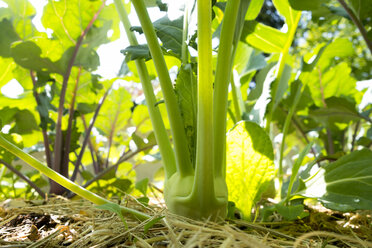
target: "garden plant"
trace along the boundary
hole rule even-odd
[[[75,194],[119,215],[125,224],[125,215],[129,214],[140,220],[148,220],[152,216],[133,208],[115,203],[108,198],[135,192],[143,204],[148,205],[147,187],[162,191],[167,210],[190,219],[220,221],[238,218],[248,221],[267,220],[276,213],[289,222],[309,216],[307,203],[320,203],[326,208],[342,212],[372,209],[372,109],[371,100],[372,50],[371,23],[372,7],[368,0],[350,1],[240,0],[219,1],[207,0],[167,2],[151,0],[114,1],[62,0],[49,0],[44,7],[42,21],[46,31],[37,30],[31,21],[37,12],[28,0],[4,0],[6,7],[0,8],[0,88],[16,78],[24,91],[16,97],[0,95],[0,164],[0,197],[35,197],[35,192],[42,197],[47,196],[44,190],[48,185],[49,193],[71,197]],[[117,39],[120,35],[126,37],[129,45],[121,50],[123,62],[117,77],[104,80],[96,71],[100,64],[98,48]],[[135,178],[134,166],[151,166],[148,158],[162,163],[163,191],[147,180],[137,180],[133,188],[132,182]],[[34,168],[23,174],[18,158]],[[29,185],[22,190],[14,186],[19,178]],[[364,90],[357,89],[357,81],[370,83]],[[264,14],[270,7],[276,14]],[[153,19],[153,13],[160,13],[161,18]],[[136,100],[134,89],[140,89]],[[47,182],[38,172],[48,177]],[[280,21],[272,22],[275,15]],[[120,34],[120,24],[125,32]]]

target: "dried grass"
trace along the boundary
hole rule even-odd
[[[125,201],[125,205],[144,211],[151,215],[152,219],[142,222],[127,216],[128,229],[125,229],[124,225],[116,215],[107,211],[98,209],[88,201],[72,201],[59,197],[43,202],[12,201],[4,204],[0,211],[0,247],[26,247],[30,248],[49,247],[67,247],[72,248],[89,247],[93,248],[108,247],[224,247],[235,247],[239,248],[248,247],[361,247],[372,247],[372,243],[366,238],[361,238],[356,235],[343,235],[333,232],[315,231],[303,233],[284,233],[279,229],[273,229],[262,225],[238,221],[227,223],[199,222],[174,215],[161,208],[155,207],[144,207],[130,197]],[[161,216],[165,216],[145,233],[146,223]],[[44,218],[44,223],[39,222]]]

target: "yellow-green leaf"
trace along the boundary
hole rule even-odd
[[[250,219],[251,210],[255,202],[258,201],[262,194],[266,189],[273,177],[275,169],[273,161],[274,156],[272,144],[269,137],[264,130],[254,122],[242,121],[237,124],[233,129],[228,132],[227,137],[227,171],[226,178],[229,194],[229,201],[233,201],[243,214],[246,219]]]

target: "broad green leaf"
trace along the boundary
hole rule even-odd
[[[144,105],[139,105],[135,107],[135,108],[132,115],[132,120],[134,124],[136,127],[137,132],[144,134],[146,134],[153,130],[147,107]]]
[[[135,179],[136,175],[136,173],[134,169],[132,164],[128,162],[122,162],[118,167],[116,171],[116,173],[114,173],[114,176],[117,178],[124,178]]]
[[[7,58],[7,57],[11,57],[11,44],[16,41],[20,39],[18,35],[15,31],[11,22],[7,19],[3,19],[0,23],[0,56]]]
[[[337,97],[344,96],[349,96],[354,97],[360,93],[355,88],[356,80],[350,76],[351,69],[344,61],[336,66],[324,71],[319,70],[317,67],[312,73],[302,80],[305,85],[309,86],[310,91],[313,99],[316,105],[320,107],[324,105],[323,101],[328,98],[333,96]]]
[[[252,20],[256,19],[256,18],[260,12],[262,7],[264,3],[264,0],[251,0],[245,17],[245,20]]]
[[[348,124],[352,121],[357,121],[362,118],[356,109],[355,102],[351,102],[349,99],[342,97],[331,97],[326,99],[325,100],[326,106],[322,108],[315,109],[309,110],[309,116],[310,116],[319,122],[323,125],[332,129],[338,130],[337,124],[341,123]]]
[[[28,91],[24,93],[20,95],[19,95],[17,99],[9,98],[2,95],[0,95],[0,107],[8,106],[12,106],[13,108],[17,108],[21,110],[26,109],[32,111],[34,111],[36,107],[36,102],[31,91]]]
[[[291,29],[292,26],[295,25],[296,20],[299,14],[300,16],[301,14],[301,12],[294,10],[290,5],[288,1],[290,0],[273,0],[273,4],[274,4],[276,9],[278,10],[281,15],[285,17],[285,21],[288,26],[288,29]]]
[[[139,136],[134,132],[131,137],[132,139],[135,143],[137,147],[137,149],[141,149],[145,147],[146,145],[145,141]]]
[[[136,182],[135,184],[135,188],[139,190],[144,196],[147,196],[147,192],[149,180],[148,178],[145,178],[141,180]]]
[[[273,161],[274,157],[272,144],[269,137],[263,129],[258,125],[252,122],[243,122],[238,123],[233,129],[228,132],[227,137],[227,166],[226,181],[228,186],[229,196],[229,201],[233,201],[236,205],[243,213],[245,218],[249,220],[252,208],[259,199],[268,186],[274,175],[275,168]]]
[[[11,12],[9,8],[0,8],[0,22],[4,19],[9,19],[7,20],[11,19]]]
[[[158,20],[153,23],[156,33],[159,38],[162,42],[162,46],[167,50],[170,50],[179,57],[181,56],[182,44],[183,22],[183,17],[174,20],[170,20],[167,15]],[[142,33],[142,28],[137,26],[131,29],[141,33]]]
[[[288,0],[292,8],[296,10],[315,10],[319,8],[324,1],[322,0],[300,0],[302,1],[294,0]]]
[[[351,6],[354,11],[354,12],[359,18],[359,19],[363,20],[367,18],[372,16],[372,5],[370,1],[371,0],[349,0]]]
[[[78,103],[77,108],[78,111],[82,114],[86,114],[91,113],[95,111],[97,107],[97,104],[93,103],[88,103],[80,102],[82,103]]]
[[[16,65],[13,61],[12,59],[5,58],[1,58],[0,56],[0,88],[9,82],[13,77],[12,71],[15,67]]]
[[[359,151],[355,151],[342,157],[335,162],[329,164],[321,168],[319,172],[316,175],[306,182],[307,189],[299,193],[302,195],[308,197],[316,198],[320,201],[327,207],[335,210],[344,211],[349,211],[359,209],[372,209],[372,151],[365,149]]]
[[[128,191],[130,188],[132,184],[132,182],[128,179],[116,178],[116,180],[112,183],[110,184],[113,186],[117,188],[121,191],[124,192],[128,192]]]
[[[53,37],[56,38],[63,44],[64,48],[67,48],[71,46],[74,46],[76,41],[80,36],[98,10],[102,3],[101,1],[77,0],[68,0],[70,1],[63,0],[59,1],[51,0],[44,8],[42,19],[42,23],[45,28],[53,30]]]
[[[129,120],[131,116],[131,109],[130,109],[133,105],[131,95],[122,87],[116,90],[112,90],[106,99],[100,110],[99,115],[97,118],[95,127],[96,127],[103,131],[106,137],[112,136],[115,143],[119,143],[123,141],[124,137],[128,137],[127,136],[126,128],[129,123]]]
[[[97,69],[100,64],[100,62],[99,57],[96,51],[92,48],[88,47],[83,47],[83,46],[79,48],[79,49],[73,64],[75,66],[80,66],[84,68],[85,70],[89,71],[93,71]],[[69,47],[64,53],[59,61],[57,62],[62,71],[65,72],[74,53],[75,49],[75,47]]]
[[[15,125],[10,131],[15,133],[22,134],[28,134],[32,132],[34,130],[38,130],[38,128],[35,117],[31,111],[27,110],[19,110],[15,113],[14,117]]]
[[[62,74],[62,72],[59,66],[48,58],[42,58],[41,56],[42,52],[40,48],[33,41],[29,41],[14,43],[11,49],[11,54],[15,62],[23,67],[27,69],[38,71],[46,71],[58,73]]]
[[[34,26],[32,22],[32,18],[36,15],[36,11],[32,4],[27,0],[3,0],[8,4],[8,8],[11,10],[12,14],[12,19],[14,27],[19,36],[24,40],[28,38],[30,38],[39,34],[39,33]]]
[[[130,46],[120,51],[126,56],[125,60],[128,61],[139,59],[149,60],[151,59],[151,55],[149,49],[150,48],[146,45],[137,45],[135,46]]]
[[[246,21],[243,29],[242,38],[248,43],[254,47],[264,52],[269,53],[278,53],[282,52],[287,40],[287,35],[274,28],[265,25],[254,21]]]
[[[123,79],[130,81],[140,82],[140,81],[136,67],[134,61],[131,61],[127,63],[129,69],[132,73],[132,75],[127,76]],[[169,56],[165,55],[164,57],[168,68],[169,69],[175,66],[177,66],[179,69],[181,65],[181,61],[177,58],[173,56]],[[149,73],[150,79],[153,79],[157,77],[157,74],[153,61],[145,61],[147,69]]]
[[[183,120],[185,130],[188,141],[188,145],[191,156],[191,158],[194,158],[196,153],[196,133],[197,97],[197,81],[196,76],[190,64],[187,64],[182,67],[177,77],[176,81],[175,90]]]
[[[301,219],[309,215],[309,213],[308,212],[304,212],[304,205],[302,204],[289,206],[285,206],[282,204],[276,204],[275,206],[275,210],[285,219],[291,221],[298,220],[296,219]]]

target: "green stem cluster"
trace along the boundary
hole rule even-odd
[[[211,40],[212,36],[211,29],[212,4],[211,0],[197,1],[198,11],[198,87],[197,110],[197,138],[196,159],[191,159],[183,123],[176,97],[164,58],[153,26],[149,17],[143,0],[136,0],[132,2],[141,24],[158,75],[166,106],[171,129],[174,147],[174,153],[176,168],[170,166],[164,161],[167,178],[165,185],[165,198],[168,208],[173,212],[196,219],[225,217],[227,206],[227,188],[225,180],[225,170],[226,122],[228,89],[231,73],[231,63],[233,56],[232,44],[234,38],[235,26],[239,8],[240,0],[232,0],[227,2],[221,33],[221,37],[218,55],[215,81],[213,81],[212,46]],[[130,25],[123,7],[121,1],[117,0],[116,4],[130,40],[134,39],[130,30]],[[182,61],[184,65],[188,62],[187,53],[187,47],[183,44],[182,51]],[[183,43],[186,43],[187,18],[184,23]],[[142,84],[145,85],[146,78],[139,73]],[[152,123],[160,122],[161,118],[153,117]],[[166,137],[160,135],[156,135],[158,142]],[[148,103],[150,114],[152,105]],[[159,131],[154,127],[155,135]],[[190,162],[195,160],[195,166]],[[149,96],[145,95],[147,101]],[[135,45],[136,41],[130,44]]]

